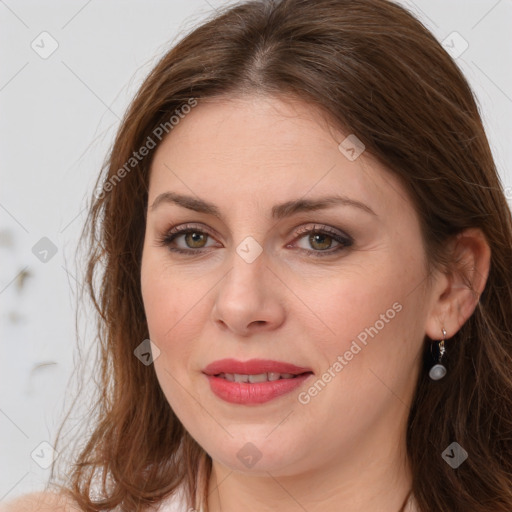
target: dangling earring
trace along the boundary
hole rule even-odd
[[[442,328],[443,339],[438,341],[437,340],[438,350],[437,349],[438,356],[434,359],[436,359],[436,363],[432,367],[429,372],[429,377],[433,380],[440,380],[445,376],[447,372],[446,367],[442,363],[442,359],[446,351],[444,343],[447,334],[444,328]],[[431,350],[432,352],[432,345]]]

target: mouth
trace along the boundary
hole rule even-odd
[[[289,363],[269,360],[255,359],[243,362],[231,359],[223,359],[210,364],[202,371],[209,380],[211,391],[219,398],[230,403],[247,405],[264,403],[291,392],[299,386],[314,373],[311,369],[294,365]]]

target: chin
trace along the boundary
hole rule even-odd
[[[212,443],[211,436],[204,444],[200,443],[214,460],[233,471],[250,474],[254,476],[266,476],[270,473],[276,476],[284,476],[296,474],[299,467],[299,459],[307,459],[307,454],[301,454],[300,449],[306,445],[304,441],[297,440],[293,442],[293,436],[290,431],[270,434],[271,429],[258,427],[257,429],[246,428],[242,427],[239,435],[232,431],[233,437],[228,440],[224,438]],[[255,435],[250,435],[253,430]]]

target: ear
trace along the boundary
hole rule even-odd
[[[442,339],[442,327],[447,331],[447,338],[451,338],[462,326],[473,313],[486,284],[489,272],[491,251],[482,231],[476,228],[469,228],[454,237],[448,249],[447,255],[450,262],[446,269],[437,271],[432,287],[432,306],[426,324],[426,335],[433,340]]]

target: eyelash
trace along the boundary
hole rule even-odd
[[[299,240],[308,234],[321,234],[329,236],[341,245],[333,250],[310,250],[299,248],[300,251],[304,251],[315,257],[323,257],[335,254],[351,246],[354,241],[350,236],[343,234],[325,225],[316,225],[312,228],[301,228],[295,234],[294,242]],[[157,242],[159,246],[165,246],[172,252],[188,255],[204,253],[207,249],[203,248],[195,249],[183,249],[169,246],[178,236],[185,235],[189,233],[194,233],[205,234],[213,239],[213,236],[207,232],[194,225],[183,225],[183,226],[172,228],[161,237],[158,238]]]

